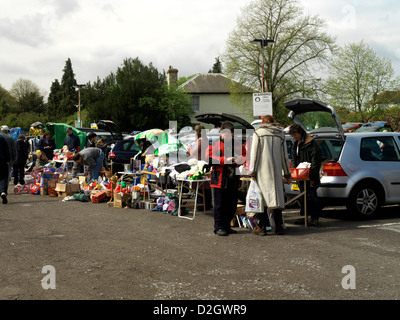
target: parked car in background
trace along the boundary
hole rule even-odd
[[[213,125],[213,128],[207,130],[207,135],[210,145],[220,138],[220,127],[224,121],[230,121],[234,126],[235,130],[241,129],[242,139],[244,143],[248,137],[247,136],[254,131],[247,132],[248,129],[255,130],[255,129],[250,123],[243,119],[234,115],[225,113],[201,113],[194,116],[199,123]],[[191,144],[194,144],[196,140],[196,133],[193,131],[188,131],[182,133],[179,131],[178,138],[186,147]]]
[[[109,120],[98,120],[100,121],[96,122],[97,128],[76,128],[79,130],[86,133],[87,134],[91,132],[97,133],[96,134],[98,139],[102,138],[106,143],[106,145],[110,145],[116,143],[124,138],[119,128],[113,121]]]
[[[135,157],[138,152],[139,152],[139,148],[135,141],[135,137],[128,137],[119,141],[115,144],[109,153],[107,159],[107,166],[110,168],[112,160],[112,173],[119,172],[124,172],[124,164],[130,164],[131,158]]]
[[[343,124],[342,123],[342,127],[344,131],[345,132],[353,132],[359,128],[364,124],[362,123],[348,122]]]
[[[385,121],[377,121],[373,122],[370,122],[363,124],[360,128],[355,131],[357,132],[393,132],[393,130],[389,123]]]
[[[377,215],[381,205],[400,204],[400,133],[388,132],[375,132],[345,133],[334,109],[330,106],[322,102],[303,98],[285,102],[284,104],[290,111],[288,116],[292,121],[301,125],[316,141],[320,146],[325,162],[321,168],[321,185],[318,191],[318,195],[323,205],[346,205],[349,214],[364,218],[372,217]],[[293,191],[286,185],[285,189],[288,197],[293,195]]]

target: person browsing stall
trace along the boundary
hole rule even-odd
[[[88,142],[87,140],[86,148],[91,147],[96,147],[97,134],[93,132],[89,132],[91,133],[88,133],[87,138]]]
[[[25,184],[24,175],[25,177],[25,166],[27,162],[28,156],[28,148],[27,144],[25,140],[25,135],[20,135],[18,136],[18,140],[16,141],[17,151],[17,158],[14,163],[13,165],[14,185],[16,185],[21,184],[21,185]]]
[[[263,117],[260,127],[253,133],[253,137],[250,158],[249,175],[255,178],[262,194],[264,203],[264,212],[256,214],[260,224],[254,228],[253,233],[257,235],[266,235],[266,227],[269,226],[268,209],[270,210],[274,218],[275,226],[275,234],[281,235],[284,233],[283,228],[283,224],[282,211],[285,207],[284,188],[282,177],[282,170],[285,178],[290,183],[291,174],[283,129],[279,124],[275,123],[274,118],[269,115]]]
[[[72,176],[75,178],[80,171],[81,167],[85,165],[89,167],[87,171],[83,174],[88,175],[88,181],[97,180],[99,176],[101,168],[102,168],[104,159],[104,152],[100,148],[94,147],[95,148],[89,147],[73,155],[74,164],[72,170]]]
[[[208,155],[207,153],[209,144],[209,140],[207,136],[206,135],[206,131],[204,126],[199,124],[197,125],[196,125],[194,130],[196,134],[196,141],[193,147],[191,143],[188,147],[188,152],[190,156],[198,160],[208,161]]]
[[[52,160],[54,156],[54,151],[56,148],[56,147],[54,139],[51,138],[51,134],[49,131],[45,131],[43,137],[39,140],[38,145],[38,149],[44,152],[45,153],[48,160]]]
[[[214,233],[219,236],[226,236],[232,233],[237,233],[231,228],[230,223],[236,213],[239,193],[240,176],[236,172],[236,168],[244,162],[246,151],[245,147],[240,142],[236,144],[233,138],[234,130],[233,123],[226,121],[222,123],[220,131],[221,137],[213,146],[209,145],[209,163],[212,167],[210,185],[213,191],[214,199]]]
[[[188,152],[190,156],[199,161],[204,161],[208,162],[208,154],[209,140],[206,135],[206,131],[204,126],[200,124],[197,124],[194,129],[196,133],[196,141],[193,147],[191,143],[188,148]],[[204,182],[204,200],[202,195],[198,195],[198,203],[203,203],[206,207],[205,209],[208,210],[212,207],[212,197],[211,190],[209,182]],[[203,205],[200,205],[198,208],[200,211],[204,209]]]
[[[80,150],[80,140],[78,136],[73,133],[73,131],[72,127],[69,127],[66,129],[67,135],[64,140],[64,145],[67,145],[68,149],[68,151],[73,152],[79,152]]]
[[[307,208],[310,208],[311,218],[310,226],[318,226],[319,222],[320,209],[319,200],[317,194],[317,190],[320,185],[320,169],[322,161],[322,154],[319,146],[315,140],[311,136],[307,134],[301,126],[297,124],[293,124],[289,129],[289,133],[294,140],[292,156],[292,167],[295,168],[301,163],[305,162],[310,163],[309,179],[306,183],[308,197],[307,198]],[[304,216],[304,209],[303,196],[299,199],[302,205],[300,214]],[[304,191],[302,184],[299,184],[300,192]],[[308,201],[310,201],[310,205],[308,205]]]

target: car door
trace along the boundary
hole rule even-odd
[[[395,200],[399,201],[400,197],[400,150],[399,139],[396,140],[395,136],[377,133],[376,135],[370,135],[362,138],[360,142],[360,159],[367,165],[371,167],[371,171],[377,175],[380,181],[384,184],[386,196],[389,201]]]

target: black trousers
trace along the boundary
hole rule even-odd
[[[232,219],[235,215],[237,209],[238,197],[238,188],[233,187],[225,189],[217,188],[212,188],[214,197],[214,233],[220,229],[227,231],[231,228],[230,224]]]
[[[276,230],[279,231],[283,229],[283,223],[282,210],[280,209],[271,209],[272,216],[274,220]],[[256,217],[259,219],[259,226],[262,227],[267,227],[271,226],[269,221],[267,207],[265,207],[263,213],[258,213]]]
[[[17,184],[18,182],[21,184],[25,184],[24,178],[25,174],[25,168],[23,164],[13,164],[13,170],[14,180],[14,184]]]

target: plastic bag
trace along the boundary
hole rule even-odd
[[[248,212],[257,213],[261,213],[264,211],[263,198],[260,190],[256,181],[255,180],[251,180],[246,197],[246,204],[245,211]]]

